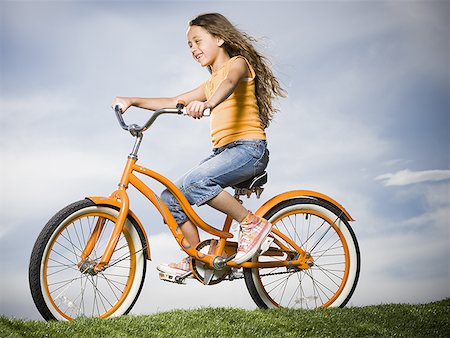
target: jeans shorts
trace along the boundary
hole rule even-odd
[[[252,139],[250,140],[239,140],[228,144],[222,147],[213,149],[213,154],[207,158],[180,178],[174,182],[185,196],[191,205],[201,206],[219,194],[225,188],[237,184],[253,177],[263,172],[267,166],[269,159],[269,152],[267,148],[267,144],[265,140]],[[166,189],[162,193],[161,197],[178,224],[182,224],[189,219],[182,209],[176,198]]]

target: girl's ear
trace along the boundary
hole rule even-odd
[[[217,38],[217,43],[218,47],[220,47],[224,44],[224,40],[220,38]]]

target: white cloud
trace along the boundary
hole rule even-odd
[[[416,171],[412,171],[408,169],[404,169],[395,173],[389,173],[378,176],[375,180],[381,180],[385,186],[401,186],[425,182],[430,182],[441,181],[450,179],[450,170],[436,170]]]

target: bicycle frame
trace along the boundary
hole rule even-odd
[[[194,210],[184,195],[173,182],[156,172],[137,164],[137,153],[143,137],[143,133],[161,113],[173,113],[182,114],[177,106],[177,110],[167,109],[155,112],[144,127],[133,125],[129,126],[125,124],[121,115],[116,107],[116,115],[123,128],[129,131],[136,139],[132,152],[128,157],[118,188],[108,197],[86,197],[96,204],[101,205],[112,205],[120,210],[116,223],[104,252],[100,260],[94,268],[97,272],[106,269],[123,228],[125,221],[129,214],[135,219],[145,235],[143,227],[140,221],[129,209],[129,197],[126,191],[131,184],[151,202],[161,215],[179,245],[188,255],[213,267],[214,258],[221,257],[227,244],[236,248],[236,243],[227,242],[234,236],[229,232],[232,220],[228,215],[221,231],[203,221]],[[185,238],[178,225],[165,204],[144,182],[135,175],[136,172],[156,180],[168,189],[175,197],[192,223],[206,232],[219,238],[216,248],[212,254],[205,254],[192,247]],[[271,232],[286,241],[292,248],[288,248],[276,239],[274,241],[283,251],[294,251],[301,254],[294,260],[277,260],[262,262],[246,262],[238,265],[232,260],[226,262],[227,267],[264,268],[287,266],[308,269],[311,263],[311,259],[305,251],[274,227]],[[261,216],[282,199],[291,198],[302,196],[315,197],[325,200],[337,207],[346,215],[348,220],[352,220],[351,216],[337,202],[322,194],[310,191],[296,190],[276,196],[267,202],[254,213]],[[83,262],[90,255],[103,228],[101,218],[97,223],[80,257]],[[269,249],[265,256],[278,256],[282,255],[280,251]],[[150,258],[150,249],[146,238],[147,247],[146,249],[147,257]]]
[[[106,267],[110,259],[118,240],[129,211],[129,198],[126,190],[130,184],[146,197],[156,208],[159,212],[179,245],[188,255],[212,266],[213,260],[216,256],[221,256],[229,239],[234,236],[229,232],[232,221],[231,217],[226,218],[222,230],[219,230],[204,222],[194,210],[180,190],[168,179],[156,172],[141,166],[136,163],[138,159],[132,158],[128,158],[118,189],[112,193],[109,198],[103,197],[87,197],[97,204],[110,204],[119,206],[120,210],[117,221],[102,257],[95,268],[98,272]],[[213,255],[206,255],[200,252],[191,246],[184,237],[178,225],[165,204],[144,182],[135,175],[135,172],[145,175],[157,181],[166,187],[177,199],[189,218],[195,225],[211,235],[219,237],[218,244]],[[259,263],[247,262],[238,266],[251,268],[255,267],[296,266],[303,268],[309,267],[306,263],[306,253],[294,243],[289,243],[302,254],[299,259],[292,261],[279,261]],[[102,229],[102,224],[100,220],[94,228],[86,247],[84,249],[81,258],[83,260],[89,256]],[[231,267],[238,267],[232,260],[226,264]],[[285,236],[274,228],[273,232],[281,237]],[[148,248],[147,255],[151,254]]]

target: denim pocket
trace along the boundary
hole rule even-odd
[[[256,159],[260,159],[264,154],[266,150],[266,141],[264,140],[241,140],[233,142],[233,145],[236,146],[240,147],[241,149],[245,149],[246,152]]]
[[[241,140],[235,142],[236,146],[237,146],[244,151],[250,156],[254,158],[253,167],[253,177],[263,172],[266,168],[268,164],[269,158],[269,152],[267,148],[267,142],[264,140]]]

